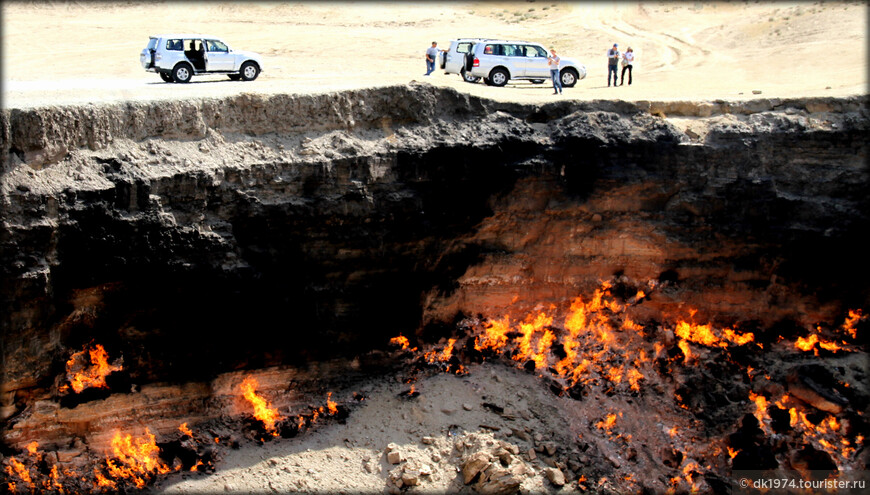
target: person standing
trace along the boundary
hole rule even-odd
[[[553,83],[554,94],[562,94],[562,89],[560,73],[560,58],[556,53],[555,49],[551,49],[550,52],[551,55],[548,58],[548,65],[550,69],[550,72]]]
[[[612,48],[607,51],[608,63],[608,87],[612,86],[611,85],[611,73],[613,77],[613,87],[617,86],[617,78],[618,66],[620,58],[620,53],[618,49],[618,44],[614,43]]]
[[[437,42],[433,41],[431,47],[427,49],[426,53],[426,57],[427,71],[424,76],[429,76],[435,69],[435,65],[439,55],[440,51],[437,47]]]
[[[634,56],[632,48],[628,47],[626,51],[623,55],[623,66],[621,74],[620,82],[620,86],[624,83],[626,70],[628,70],[628,85],[632,85],[632,71]]]

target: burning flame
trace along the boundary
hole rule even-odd
[[[859,309],[854,310],[849,310],[848,315],[841,328],[844,332],[851,336],[852,340],[857,338],[857,325],[860,320],[863,319],[862,311]]]
[[[457,340],[456,338],[449,339],[447,344],[440,354],[434,350],[426,353],[425,356],[426,360],[430,363],[441,362],[445,362],[449,361],[452,355],[454,346]]]
[[[718,347],[725,348],[729,346],[728,342],[741,346],[753,341],[755,337],[753,333],[748,333],[740,334],[729,328],[723,328],[722,333],[724,339],[716,335],[711,324],[696,324],[683,321],[679,321],[676,326],[674,332],[676,336],[691,342],[709,347]],[[697,311],[693,308],[690,312],[690,318],[693,318]]]
[[[760,425],[765,426],[765,420],[770,418],[767,411],[768,405],[767,398],[761,395],[756,394],[750,390],[749,395],[750,400],[754,402],[756,406],[756,410],[754,414]]]
[[[338,411],[337,404],[333,401],[331,400],[332,392],[329,392],[327,396],[327,407],[330,415],[334,415],[339,412]]]
[[[146,428],[144,437],[134,438],[131,434],[123,435],[117,431],[111,443],[113,457],[107,461],[107,469],[110,476],[116,480],[123,479],[131,481],[138,488],[144,488],[152,475],[157,474],[166,474],[173,470],[158,459],[160,450],[155,441],[155,436]],[[110,480],[105,480],[106,486],[115,484]],[[99,472],[95,471],[99,484],[101,476]]]
[[[180,425],[178,429],[181,433],[190,437],[193,438],[193,433],[188,427],[186,422]]]
[[[649,296],[640,290],[624,304],[619,304],[611,293],[612,282],[604,281],[589,299],[579,296],[571,300],[570,306],[562,318],[555,313],[556,305],[547,310],[531,312],[513,324],[510,315],[488,320],[475,328],[474,349],[509,355],[514,361],[524,364],[533,362],[535,370],[555,369],[555,375],[567,381],[566,389],[579,382],[585,383],[598,379],[606,381],[613,387],[625,387],[638,392],[650,366],[666,350],[663,342],[653,342],[651,350],[646,342],[645,327],[628,316],[626,310]],[[727,327],[718,332],[712,325],[678,321],[673,329],[684,358],[683,363],[687,365],[698,358],[690,343],[715,348],[726,348],[732,345],[744,345],[755,340],[754,333],[740,333]],[[558,343],[563,354],[554,362],[550,360],[554,357],[553,349]],[[426,355],[431,362],[437,354],[433,351]],[[694,317],[696,310],[690,310],[690,317]]]
[[[499,349],[506,345],[507,341],[507,334],[510,330],[509,316],[506,316],[499,320],[495,320],[489,321],[484,324],[483,334],[476,337],[475,342],[475,348],[479,351],[486,349]]]
[[[66,364],[67,375],[70,385],[61,387],[60,392],[66,391],[71,386],[76,393],[81,393],[84,389],[94,387],[106,387],[106,377],[112,373],[123,369],[121,365],[111,365],[108,361],[108,354],[102,345],[98,344],[94,348],[81,351],[73,354]]]
[[[609,413],[604,420],[602,420],[596,423],[595,426],[600,429],[605,430],[609,432],[616,423],[617,415],[614,413]]]
[[[240,386],[245,398],[251,403],[254,409],[254,417],[263,423],[265,429],[274,436],[279,435],[275,425],[277,421],[282,419],[276,408],[271,407],[270,403],[256,393],[256,389],[259,384],[255,378],[249,376],[244,379]]]
[[[405,337],[399,334],[399,336],[391,338],[389,342],[394,345],[399,345],[403,351],[409,348],[409,340]]]
[[[5,466],[5,470],[10,477],[16,477],[26,484],[31,488],[35,487],[31,477],[29,471],[25,465],[14,457],[9,457],[9,465]],[[9,491],[14,492],[17,485],[15,482],[8,482]]]
[[[808,337],[799,337],[795,343],[795,347],[805,352],[812,350],[818,356],[818,351],[815,347],[817,343],[820,348],[836,353],[836,352],[844,348],[834,342],[820,339],[817,334],[812,334]]]
[[[675,335],[683,339],[710,347],[722,345],[720,340],[712,331],[712,325],[696,325],[683,321],[679,321],[675,328]]]

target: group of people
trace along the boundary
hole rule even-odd
[[[626,69],[628,72],[628,84],[632,85],[632,68],[634,60],[634,56],[633,49],[629,46],[624,53],[620,53],[617,42],[607,51],[608,65],[608,87],[611,87],[611,73],[612,75],[613,87],[624,84]],[[620,59],[622,62],[622,72],[618,85],[617,82],[617,75]]]
[[[628,85],[632,85],[632,70],[634,59],[633,49],[629,46],[625,52],[621,53],[618,48],[618,44],[614,43],[612,47],[607,51],[608,63],[608,87],[611,87],[611,73],[612,77],[613,87],[624,84],[626,71],[628,71]],[[553,84],[554,94],[562,94],[562,89],[560,73],[560,58],[556,53],[555,49],[551,49],[548,58],[548,65]],[[435,64],[440,52],[445,50],[437,48],[437,42],[433,41],[431,46],[426,52],[426,61],[427,69],[426,76],[430,75],[435,69]],[[622,70],[618,85],[617,84],[617,75],[620,62],[622,62]]]

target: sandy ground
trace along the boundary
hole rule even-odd
[[[477,451],[492,453],[502,447],[513,453],[508,459],[523,493],[578,492],[577,475],[571,472],[565,459],[581,459],[588,481],[582,482],[587,489],[607,482],[592,474],[602,468],[616,475],[629,476],[646,464],[627,463],[624,459],[630,447],[615,432],[632,431],[638,459],[659,454],[645,452],[667,439],[670,443],[669,430],[676,427],[690,436],[704,434],[676,410],[660,407],[656,396],[634,398],[618,395],[593,394],[581,401],[554,395],[537,375],[506,364],[486,362],[469,366],[466,377],[447,373],[419,377],[413,385],[417,396],[408,398],[408,376],[401,374],[373,379],[359,389],[336,392],[334,398],[341,401],[357,391],[367,399],[350,406],[350,415],[345,424],[324,424],[290,439],[270,441],[259,447],[247,440],[239,450],[226,450],[215,474],[189,473],[171,476],[153,488],[158,493],[280,492],[353,493],[395,492],[399,489],[390,480],[390,473],[400,473],[412,466],[428,466],[430,473],[420,477],[412,492],[429,493],[475,492],[479,487],[465,485],[461,476],[464,462]],[[565,486],[554,485],[547,477],[547,470],[556,467],[567,477]],[[620,412],[611,432],[597,426],[610,412]],[[396,465],[387,460],[388,445],[394,444],[402,459]],[[678,442],[676,446],[690,456],[704,448]],[[577,445],[589,445],[583,453]],[[657,486],[646,479],[643,485]]]
[[[216,474],[186,473],[180,477],[171,477],[154,489],[161,493],[198,493],[246,491],[345,493],[368,493],[388,491],[388,472],[401,466],[388,463],[385,450],[391,442],[397,446],[402,458],[401,465],[417,462],[430,466],[432,473],[422,477],[417,490],[432,493],[454,492],[465,487],[456,474],[463,455],[454,445],[472,436],[494,443],[501,439],[516,445],[521,451],[515,462],[524,464],[528,469],[522,489],[537,493],[545,489],[542,460],[530,461],[528,450],[534,442],[531,432],[527,441],[505,436],[511,427],[546,433],[548,442],[567,424],[566,408],[557,404],[560,399],[548,391],[536,377],[516,369],[498,365],[474,366],[470,377],[442,374],[422,379],[414,387],[420,395],[412,399],[401,396],[409,387],[401,378],[374,380],[362,391],[367,397],[360,405],[353,408],[346,424],[327,424],[289,440],[271,441],[259,448],[248,443],[238,450],[230,450],[219,464]],[[495,403],[508,407],[507,413],[517,418],[509,421],[485,407],[482,403]],[[519,416],[517,408],[523,409],[529,419]],[[424,443],[424,437],[431,437],[432,443]],[[495,431],[480,425],[500,429]]]
[[[108,101],[230,95],[246,92],[269,93],[306,93],[397,84],[420,80],[490,98],[525,102],[552,101],[550,87],[519,82],[502,89],[464,83],[456,76],[439,72],[424,78],[423,53],[433,39],[445,48],[451,38],[467,36],[499,37],[540,41],[586,64],[589,76],[561,98],[644,100],[721,99],[867,94],[867,2],[655,3],[649,2],[573,3],[542,0],[521,2],[358,2],[354,3],[200,2],[94,3],[2,2],[3,105],[8,108]],[[261,52],[266,60],[265,72],[253,83],[233,82],[222,76],[196,77],[189,85],[167,84],[139,66],[139,54],[151,34],[164,32],[205,32],[224,37],[233,47]],[[605,51],[614,43],[633,47],[636,55],[634,85],[607,88]]]

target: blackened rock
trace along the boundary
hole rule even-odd
[[[584,396],[584,389],[583,385],[579,382],[578,382],[573,385],[567,389],[567,393],[569,397],[575,400],[582,400]]]
[[[820,410],[834,414],[838,414],[850,403],[838,390],[838,384],[831,372],[819,365],[803,365],[792,371],[788,378],[788,389],[789,393]]]
[[[789,410],[774,406],[767,409],[771,419],[771,426],[774,432],[779,433],[785,433],[791,430]]]
[[[732,460],[732,468],[734,471],[745,470],[760,470],[777,469],[779,465],[774,455],[769,448],[760,446],[748,446],[739,452]]]

